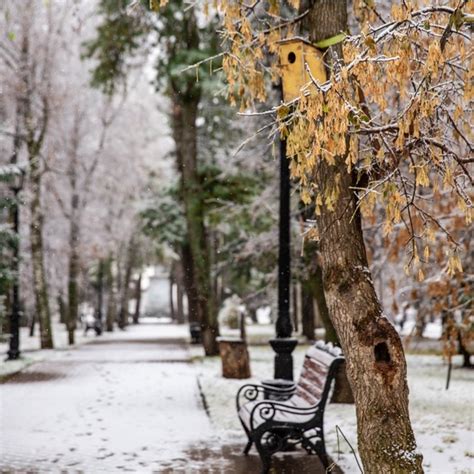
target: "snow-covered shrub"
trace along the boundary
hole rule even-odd
[[[218,317],[219,326],[226,327],[232,329],[237,329],[240,327],[240,323],[241,315],[245,313],[245,305],[242,304],[242,300],[235,294],[225,300],[222,307],[219,312]]]

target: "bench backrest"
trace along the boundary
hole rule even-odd
[[[306,354],[301,374],[296,387],[296,390],[292,398],[298,405],[314,405],[321,402],[324,405],[328,396],[331,382],[335,375],[338,367],[344,360],[341,349],[332,345],[331,343],[325,344],[321,341],[319,341],[310,348]]]

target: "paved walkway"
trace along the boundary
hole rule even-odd
[[[144,324],[91,341],[78,348],[62,352],[59,357],[33,365],[0,385],[0,472],[83,472],[90,473],[111,472],[216,473],[258,473],[261,465],[256,454],[246,457],[241,454],[244,439],[236,441],[217,439],[202,404],[195,375],[184,340],[165,326]],[[314,472],[319,462],[312,456],[285,456],[275,459],[275,472],[295,473]]]

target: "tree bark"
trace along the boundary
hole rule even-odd
[[[184,324],[185,320],[184,311],[184,297],[182,284],[179,280],[177,283],[177,319],[178,324]]]
[[[315,337],[315,321],[314,304],[313,295],[310,287],[309,286],[308,282],[304,282],[301,286],[301,290],[302,296],[301,300],[302,302],[302,333],[309,341],[313,341]]]
[[[323,324],[325,331],[325,342],[330,342],[335,345],[339,345],[338,337],[330,318],[325,298],[321,265],[317,257],[318,253],[318,246],[316,242],[306,242],[304,249],[305,258],[304,259],[305,267],[307,272],[306,279],[303,283],[306,298],[311,298],[311,302],[307,302],[308,307],[307,311],[312,311],[313,317],[311,321],[307,320],[308,328],[305,334],[309,339],[314,339],[314,331],[315,327],[314,316],[314,309],[310,309],[309,305],[315,301],[317,305],[318,313],[320,319]],[[304,219],[313,218],[305,213]]]
[[[249,356],[246,340],[222,339],[219,343],[220,354],[222,362],[222,374],[224,378],[244,379],[251,377]]]
[[[120,329],[124,329],[128,324],[129,313],[130,283],[133,267],[135,252],[135,244],[133,236],[130,241],[128,246],[126,259],[125,266],[125,272],[122,283],[121,288],[120,309],[118,321],[118,325]]]
[[[313,302],[316,301],[319,315],[325,329],[325,342],[340,346],[340,343],[336,331],[329,315],[323,284],[323,275],[317,251],[317,247],[316,243],[307,243],[306,246],[307,255],[313,255],[312,261],[306,262],[308,271],[308,278],[305,283],[306,288],[309,294],[310,302],[306,303],[311,306],[314,310]],[[352,391],[347,376],[345,362],[339,368],[335,378],[335,384],[333,393],[331,397],[331,403],[354,403]],[[312,328],[307,331],[311,331],[314,339],[314,313],[313,311]],[[316,258],[313,256],[316,252]]]
[[[67,306],[64,300],[63,296],[62,291],[60,291],[57,297],[57,304],[60,317],[60,323],[62,324],[66,324],[67,322]]]
[[[67,319],[68,343],[72,345],[75,342],[74,337],[78,316],[78,307],[79,303],[78,290],[79,262],[78,243],[79,230],[75,217],[71,217],[70,234],[69,244],[70,248],[68,280],[68,300]]]
[[[44,263],[43,226],[43,217],[41,207],[41,173],[39,166],[38,154],[29,149],[30,176],[32,196],[30,206],[31,215],[30,232],[32,259],[33,282],[36,312],[40,328],[40,341],[42,349],[50,349],[54,348],[51,324],[51,317],[49,303],[49,296]]]
[[[359,450],[366,473],[423,473],[421,454],[416,451],[416,443],[409,417],[406,365],[402,344],[398,333],[383,314],[370,274],[356,198],[352,190],[353,178],[347,171],[344,157],[337,157],[334,167],[322,161],[317,166],[317,184],[322,191],[336,186],[336,177],[339,181],[339,197],[332,212],[324,206],[318,219],[319,229],[323,229],[320,248],[325,292],[330,316],[339,337],[346,359],[348,376],[354,393],[357,416]],[[309,40],[314,42],[331,37],[347,29],[347,0],[312,0],[308,20]],[[341,47],[337,44],[336,49],[341,57]]]
[[[183,271],[181,262],[177,262],[176,269],[175,279],[176,287],[176,320],[178,324],[184,324],[185,320],[184,314],[183,299]]]
[[[79,215],[79,197],[77,189],[77,144],[79,130],[78,123],[76,121],[71,146],[72,150],[69,167],[68,174],[71,187],[71,200],[69,220],[70,222],[69,248],[68,281],[68,299],[67,320],[68,342],[71,346],[75,341],[75,332],[77,324],[79,300],[78,290],[78,280],[80,268],[79,245],[80,234]]]
[[[103,330],[103,318],[104,296],[104,281],[106,269],[106,263],[102,257],[98,263],[97,288],[97,311],[96,311],[98,326],[101,333]]]
[[[26,142],[30,172],[31,197],[30,208],[31,215],[30,228],[30,241],[32,257],[32,275],[36,314],[40,327],[40,340],[41,348],[48,349],[54,347],[51,324],[51,316],[49,304],[49,295],[44,262],[43,227],[42,201],[41,196],[42,192],[42,173],[40,163],[40,154],[49,121],[49,106],[47,97],[42,97],[43,112],[37,120],[34,119],[32,109],[33,79],[30,75],[31,71],[29,67],[30,51],[29,36],[30,32],[27,28],[23,33],[21,52],[21,83],[22,91],[19,98],[24,128],[26,135]],[[30,332],[34,333],[34,324]]]
[[[106,332],[113,332],[114,328],[114,323],[116,319],[117,314],[116,299],[114,289],[114,278],[112,264],[113,266],[113,260],[112,256],[110,256],[107,263],[106,270],[107,301],[106,320]]]
[[[174,127],[175,139],[181,163],[182,191],[185,208],[189,245],[192,257],[194,282],[197,294],[197,302],[198,318],[201,325],[203,344],[206,355],[218,355],[218,346],[216,340],[218,334],[216,313],[213,306],[210,270],[210,255],[204,220],[204,210],[203,193],[197,166],[197,139],[195,121],[196,123],[198,101],[196,100],[174,105]]]
[[[174,291],[173,291],[175,283],[175,264],[173,263],[170,270],[169,279],[169,294],[170,314],[171,320],[174,322],[176,318],[174,300]]]
[[[142,291],[141,290],[142,274],[140,273],[136,282],[135,293],[135,309],[133,317],[133,323],[138,325],[140,316],[141,308],[141,295]]]
[[[29,322],[29,337],[34,337],[35,334],[36,318],[34,311],[31,315]]]
[[[194,266],[190,246],[186,241],[181,248],[181,263],[182,267],[183,283],[187,297],[188,309],[188,322],[200,322],[199,316],[198,293],[195,285],[194,272]]]
[[[185,209],[189,249],[193,266],[193,281],[196,292],[197,301],[193,302],[197,304],[198,319],[201,325],[203,345],[206,355],[217,355],[219,351],[216,339],[218,335],[217,315],[214,306],[211,282],[210,252],[205,225],[205,205],[203,198],[202,185],[198,171],[197,152],[197,133],[196,124],[200,94],[196,92],[190,95],[175,93],[173,97],[173,134],[176,146],[176,152],[181,178],[181,191]],[[192,27],[196,28],[194,19]]]
[[[339,345],[339,341],[333,324],[330,318],[325,296],[323,282],[323,276],[321,267],[318,262],[310,279],[311,291],[316,302],[319,316],[325,329],[325,342],[330,342],[335,345]]]

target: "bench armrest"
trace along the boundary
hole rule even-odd
[[[278,413],[286,413],[299,416],[306,416],[315,414],[319,409],[319,403],[308,407],[299,407],[280,402],[268,400],[264,400],[254,405],[250,415],[250,425],[252,432],[254,429],[254,421],[257,416],[264,420],[265,422],[272,421]]]
[[[257,384],[245,384],[238,390],[236,398],[236,402],[237,412],[239,412],[243,404],[248,402],[257,400],[260,395],[263,399],[265,393],[269,393],[274,394],[280,396],[287,396],[288,398],[294,393],[296,386],[283,388],[271,387],[261,385]]]

